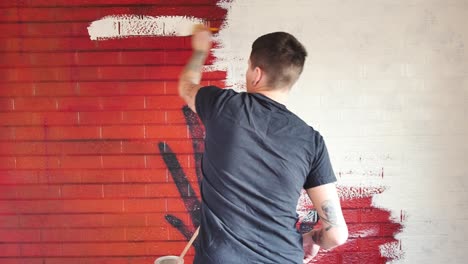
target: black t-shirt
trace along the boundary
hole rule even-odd
[[[336,180],[323,138],[320,134],[281,104],[261,94],[251,93],[238,93],[232,90],[210,86],[201,88],[196,95],[196,110],[205,127],[205,151],[202,162],[203,179],[201,185],[202,207],[199,243],[195,258],[194,264],[267,263],[302,263],[303,257],[302,237],[296,228],[297,217],[296,208],[301,190],[337,181]]]

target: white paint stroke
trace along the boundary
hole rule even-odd
[[[354,236],[359,236],[361,238],[372,236],[374,236],[378,235],[379,231],[377,228],[369,228],[371,229],[360,230],[351,234]]]
[[[404,258],[404,252],[401,248],[400,246],[400,242],[389,242],[379,246],[380,252],[382,256],[393,260],[392,262],[400,260]]]
[[[91,40],[102,40],[118,38],[122,38],[142,36],[187,36],[191,34],[194,25],[204,23],[203,19],[190,16],[159,16],[155,17],[151,16],[131,15],[111,15],[92,22],[88,28],[87,27]]]

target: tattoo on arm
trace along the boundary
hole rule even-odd
[[[190,82],[194,84],[199,84],[201,79],[201,75],[202,67],[206,59],[207,55],[207,53],[203,51],[194,51],[194,53],[185,67],[182,73],[181,78],[182,80]]]
[[[324,215],[319,217],[328,225],[325,229],[325,231],[328,231],[333,227],[339,226],[338,221],[337,211],[340,206],[338,201],[334,200],[326,200],[322,203],[321,207],[324,214]]]

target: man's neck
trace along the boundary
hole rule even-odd
[[[258,93],[263,95],[281,104],[286,105],[287,103],[288,96],[288,92],[285,92],[287,91],[282,89],[278,90],[261,89],[259,90],[253,91],[253,93]]]

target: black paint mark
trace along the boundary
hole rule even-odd
[[[169,145],[161,141],[158,145],[160,152],[177,188],[192,221],[193,228],[188,228],[186,224],[181,220],[175,216],[168,214],[165,217],[166,221],[179,231],[188,240],[191,238],[195,230],[200,224],[200,216],[201,202],[196,196],[195,192],[177,158],[177,157]],[[198,184],[200,184],[202,178],[202,174],[200,166],[204,146],[203,142],[204,130],[197,116],[187,105],[182,108],[191,135],[196,164],[195,165]]]

